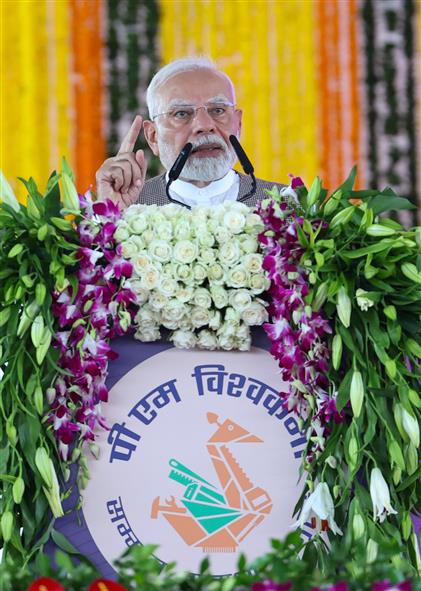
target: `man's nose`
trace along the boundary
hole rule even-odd
[[[192,126],[193,127],[192,131],[195,133],[206,133],[213,132],[215,128],[215,122],[209,114],[206,107],[202,106],[197,109],[195,115]]]

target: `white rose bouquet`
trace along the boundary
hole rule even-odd
[[[270,282],[262,268],[262,256],[257,236],[263,229],[261,218],[243,203],[229,201],[215,207],[198,206],[190,210],[175,204],[160,206],[133,205],[124,212],[115,235],[121,246],[121,254],[133,264],[134,271],[129,286],[136,294],[139,307],[135,320],[135,338],[145,342],[161,338],[160,327],[170,330],[170,339],[177,348],[226,349],[248,350],[251,344],[250,327],[263,324],[268,318],[265,301],[257,297],[269,288]]]

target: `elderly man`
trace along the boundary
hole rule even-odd
[[[158,156],[167,173],[145,181],[147,167],[143,151],[133,152],[134,146],[142,127],[142,118],[137,116],[122,143],[117,156],[107,159],[96,174],[98,198],[111,198],[125,206],[140,203],[164,205],[169,202],[166,191],[168,173],[180,152],[187,142],[192,143],[192,149],[179,178],[172,183],[169,190],[171,199],[188,206],[217,204],[225,200],[242,200],[249,205],[253,205],[264,196],[264,189],[271,189],[275,183],[257,180],[256,190],[248,197],[252,184],[249,177],[235,172],[232,168],[237,158],[229,139],[231,134],[239,138],[241,127],[242,111],[237,108],[234,86],[226,74],[218,70],[213,62],[205,58],[183,58],[170,63],[157,72],[147,89],[147,102],[150,119],[143,122],[144,135],[153,153]]]

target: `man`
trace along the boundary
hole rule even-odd
[[[231,134],[239,137],[241,129],[242,111],[236,107],[236,102],[234,86],[226,74],[218,70],[213,62],[205,58],[183,58],[170,63],[157,72],[147,90],[147,102],[150,119],[143,122],[144,135],[153,153],[159,157],[164,168],[168,171],[187,142],[191,142],[193,147],[179,178],[171,184],[170,195],[174,200],[188,206],[217,204],[227,199],[234,200],[247,196],[251,188],[251,178],[231,170],[237,158],[229,140]],[[117,156],[107,159],[96,174],[98,198],[103,199],[110,198],[126,206],[137,203],[164,205],[169,202],[165,189],[169,172],[145,181],[147,166],[143,151],[133,152],[134,146],[142,127],[142,118],[137,116],[122,143]],[[271,189],[274,184],[258,179],[255,193],[243,201],[252,206],[264,196],[264,189]]]

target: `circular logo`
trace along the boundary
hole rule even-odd
[[[179,568],[195,573],[204,557],[209,555],[213,575],[235,573],[239,553],[245,553],[250,560],[261,555],[270,548],[270,539],[283,537],[291,529],[293,509],[302,490],[298,482],[300,458],[306,442],[295,418],[282,408],[279,391],[288,386],[280,381],[277,364],[267,351],[255,347],[249,352],[231,352],[185,351],[171,348],[150,357],[130,370],[113,386],[104,413],[111,429],[99,435],[100,458],[88,460],[91,478],[83,496],[83,513],[90,532],[98,548],[110,565],[131,544],[157,544],[156,558],[164,563],[176,561]]]

